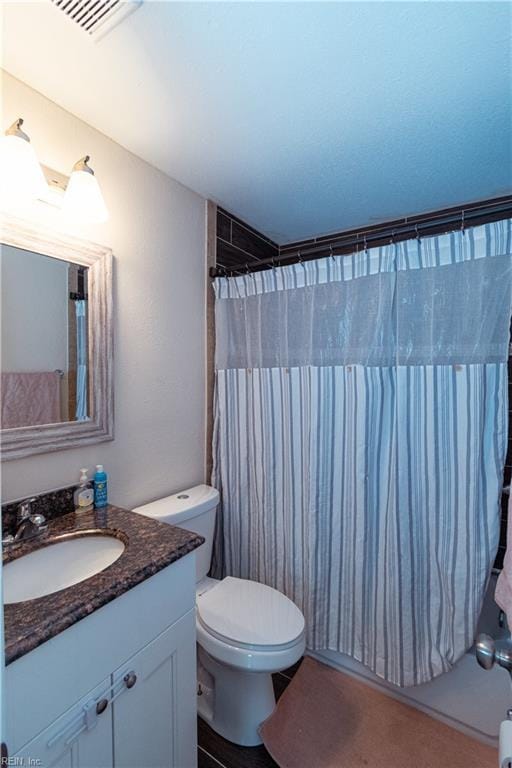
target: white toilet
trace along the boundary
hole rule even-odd
[[[305,648],[304,618],[298,607],[279,591],[254,581],[230,577],[220,581],[207,577],[210,565],[219,492],[208,485],[200,485],[134,509],[149,517],[199,533],[205,538],[205,544],[196,550],[197,564],[196,585],[198,664],[198,713],[216,731],[230,741],[247,747],[262,743],[257,728],[274,710],[275,702],[271,675],[292,665],[303,655]]]

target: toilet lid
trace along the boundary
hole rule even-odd
[[[203,626],[217,636],[229,641],[246,645],[269,646],[284,645],[295,641],[304,631],[304,617],[295,604],[279,591],[257,582],[230,577],[226,577],[216,586],[203,594],[197,599],[198,617]]]

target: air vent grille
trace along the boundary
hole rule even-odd
[[[142,4],[142,0],[135,1],[119,0],[51,0],[53,4],[66,14],[69,18],[91,36],[97,39],[102,37]]]

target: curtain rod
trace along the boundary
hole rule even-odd
[[[306,240],[304,247],[292,243],[280,247],[288,250],[275,257],[260,259],[231,266],[210,267],[209,273],[211,278],[241,274],[329,256],[345,255],[356,250],[363,250],[367,247],[375,247],[418,237],[452,231],[457,228],[462,229],[512,217],[512,195],[483,201],[476,203],[444,209],[426,214],[416,215],[334,234],[330,237],[322,236],[315,244],[308,246]]]

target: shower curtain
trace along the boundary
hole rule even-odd
[[[306,616],[308,648],[337,650],[352,656],[389,681],[401,686],[423,683],[450,669],[472,643],[486,584],[498,545],[499,502],[507,436],[507,359],[511,309],[512,247],[511,220],[471,229],[240,276],[216,279],[216,375],[213,483],[220,489],[222,502],[217,531],[214,573],[258,580],[279,589],[297,603]]]
[[[77,367],[76,384],[76,402],[75,417],[77,421],[82,421],[87,419],[87,332],[86,300],[80,299],[75,301],[76,331]]]

